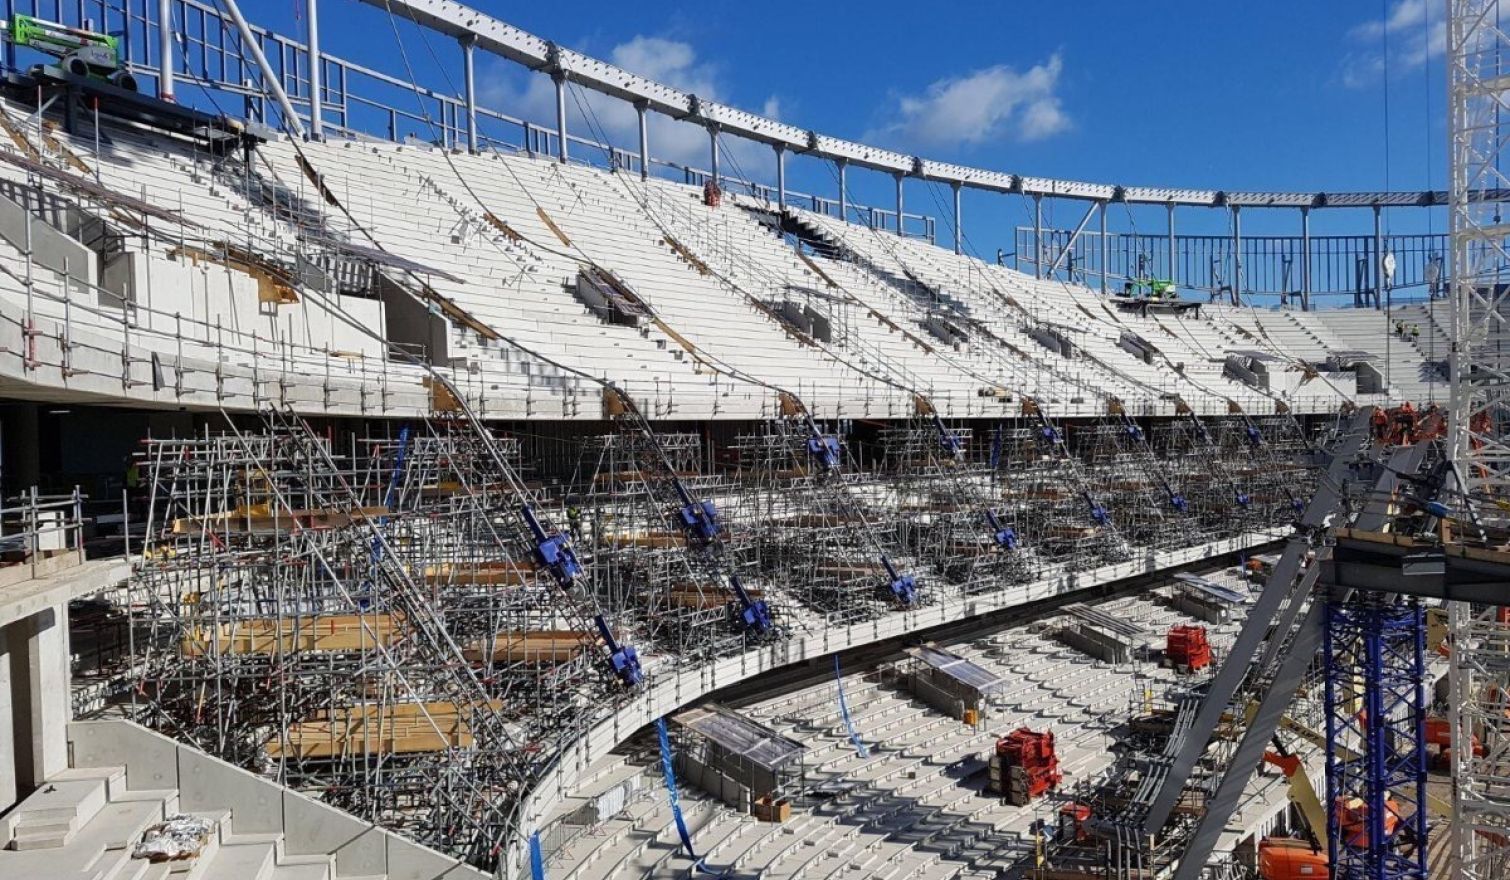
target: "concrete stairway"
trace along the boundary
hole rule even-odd
[[[0,820],[0,877],[94,880],[459,880],[483,880],[489,875],[127,721],[73,722],[69,728],[71,767],[59,773]],[[131,857],[135,846],[147,828],[177,814],[208,821],[212,833],[199,855],[193,859],[157,863]]]

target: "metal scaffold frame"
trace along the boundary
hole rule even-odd
[[[1328,600],[1322,651],[1327,658],[1325,696],[1328,823],[1327,834],[1329,860],[1336,880],[1424,880],[1427,871],[1425,621],[1420,601],[1364,591],[1344,600]]]
[[[1506,500],[1510,498],[1510,377],[1506,330],[1510,325],[1510,253],[1505,222],[1506,139],[1510,134],[1506,85],[1508,34],[1498,0],[1449,0],[1447,16],[1450,161],[1449,199],[1451,340],[1448,445],[1459,495],[1452,500],[1456,521],[1447,525],[1460,541],[1502,546],[1505,542]],[[1510,625],[1501,606],[1453,602],[1450,607],[1451,654],[1450,683],[1453,790],[1453,875],[1456,880],[1487,880],[1510,874],[1510,714]]]
[[[387,437],[339,439],[290,414],[266,411],[255,428],[227,418],[224,432],[146,442],[145,460],[151,499],[146,543],[128,590],[134,615],[132,713],[137,719],[240,765],[256,767],[361,816],[481,865],[493,864],[517,822],[516,807],[551,754],[622,688],[624,652],[574,576],[563,580],[572,557],[513,471],[496,438],[479,435],[470,421],[443,413]]]

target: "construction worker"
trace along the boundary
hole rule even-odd
[[[1420,335],[1420,329],[1418,324],[1412,323],[1410,327],[1410,338],[1412,342],[1418,342]]]
[[[1417,414],[1415,408],[1410,402],[1406,400],[1397,411],[1395,419],[1398,436],[1398,443],[1407,444],[1412,441],[1417,421]]]
[[[1375,409],[1371,421],[1373,428],[1373,434],[1375,439],[1383,441],[1387,436],[1389,420],[1384,408],[1380,407]]]
[[[1394,323],[1394,330],[1397,337],[1403,338],[1405,335],[1405,322],[1398,318]]]
[[[572,500],[568,505],[566,512],[569,531],[574,541],[582,541],[582,513],[580,507]]]

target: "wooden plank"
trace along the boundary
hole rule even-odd
[[[264,750],[272,758],[334,758],[352,754],[381,755],[415,754],[470,747],[475,741],[467,719],[475,709],[482,709],[482,704],[462,706],[448,702],[402,702],[335,708],[291,725],[282,739],[269,742]],[[492,711],[501,708],[501,701],[492,700]]]
[[[190,535],[205,531],[240,534],[274,532],[287,532],[297,529],[322,529],[344,527],[391,515],[392,511],[384,506],[370,506],[347,508],[301,509],[273,512],[265,505],[255,505],[206,517],[190,517],[175,519],[172,524],[173,534]]]
[[[271,618],[229,622],[210,627],[197,628],[185,634],[182,640],[182,651],[187,656],[203,656],[216,654],[273,656],[305,651],[342,652],[358,651],[396,644],[406,631],[400,616],[386,613],[327,615],[315,617]]]
[[[633,534],[623,533],[608,533],[600,536],[600,541],[607,546],[614,548],[672,549],[686,545],[686,539],[681,533],[661,532]]]
[[[532,562],[513,563],[506,561],[495,561],[470,564],[454,564],[450,563],[426,566],[420,575],[426,584],[434,586],[456,585],[479,586],[529,586],[537,584],[537,576]]]
[[[469,662],[478,663],[490,660],[495,663],[528,663],[553,665],[568,662],[582,653],[586,645],[595,643],[598,635],[578,631],[553,630],[527,633],[499,633],[492,639],[481,640],[463,648],[463,655]]]
[[[569,248],[573,247],[573,243],[567,235],[545,211],[542,207],[537,207],[537,215],[539,218],[563,245]]]

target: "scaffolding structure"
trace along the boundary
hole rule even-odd
[[[1327,603],[1323,651],[1326,655],[1326,742],[1329,864],[1338,880],[1423,880],[1427,875],[1427,838],[1425,718],[1425,628],[1423,611],[1418,601],[1369,592]]]
[[[703,468],[702,441],[698,434],[662,432],[655,436],[656,449],[644,435],[624,431],[587,438],[579,471],[586,480],[570,494],[567,504],[580,510],[575,538],[582,549],[603,604],[623,611],[650,642],[688,656],[724,654],[743,646],[744,640],[730,616],[733,611],[728,576],[741,576],[730,548],[740,543],[722,521],[731,485]],[[708,542],[715,542],[716,561],[688,551],[694,540],[676,517],[686,505],[672,492],[668,498],[667,480],[698,498],[699,510],[710,524]],[[753,599],[762,594],[752,583],[744,588]],[[699,506],[708,500],[713,514]]]
[[[899,526],[886,483],[854,469],[843,440],[798,416],[767,421],[754,431],[737,436],[731,443],[742,499],[732,510],[749,561],[773,587],[793,594],[804,605],[822,613],[829,624],[839,624],[872,618],[900,601],[890,590],[885,564],[907,567],[910,561],[895,537]]]
[[[1510,544],[1510,386],[1504,379],[1510,368],[1505,332],[1510,313],[1510,288],[1506,284],[1508,256],[1505,213],[1507,119],[1503,83],[1510,38],[1501,6],[1490,0],[1451,0],[1447,5],[1446,63],[1448,72],[1449,208],[1449,359],[1450,397],[1447,450],[1453,469],[1451,542],[1501,551]],[[1452,880],[1486,880],[1510,874],[1510,736],[1510,611],[1504,602],[1479,604],[1452,602],[1449,613],[1453,648],[1449,676],[1453,791]]]
[[[145,546],[130,587],[134,668],[132,711],[138,720],[240,765],[255,767],[360,816],[482,865],[492,864],[542,761],[617,690],[615,656],[599,644],[603,621],[539,554],[540,543],[524,524],[545,522],[495,444],[464,419],[443,416],[401,428],[391,437],[338,439],[287,413],[267,412],[259,424],[180,439],[146,440],[143,464],[152,496]]]

